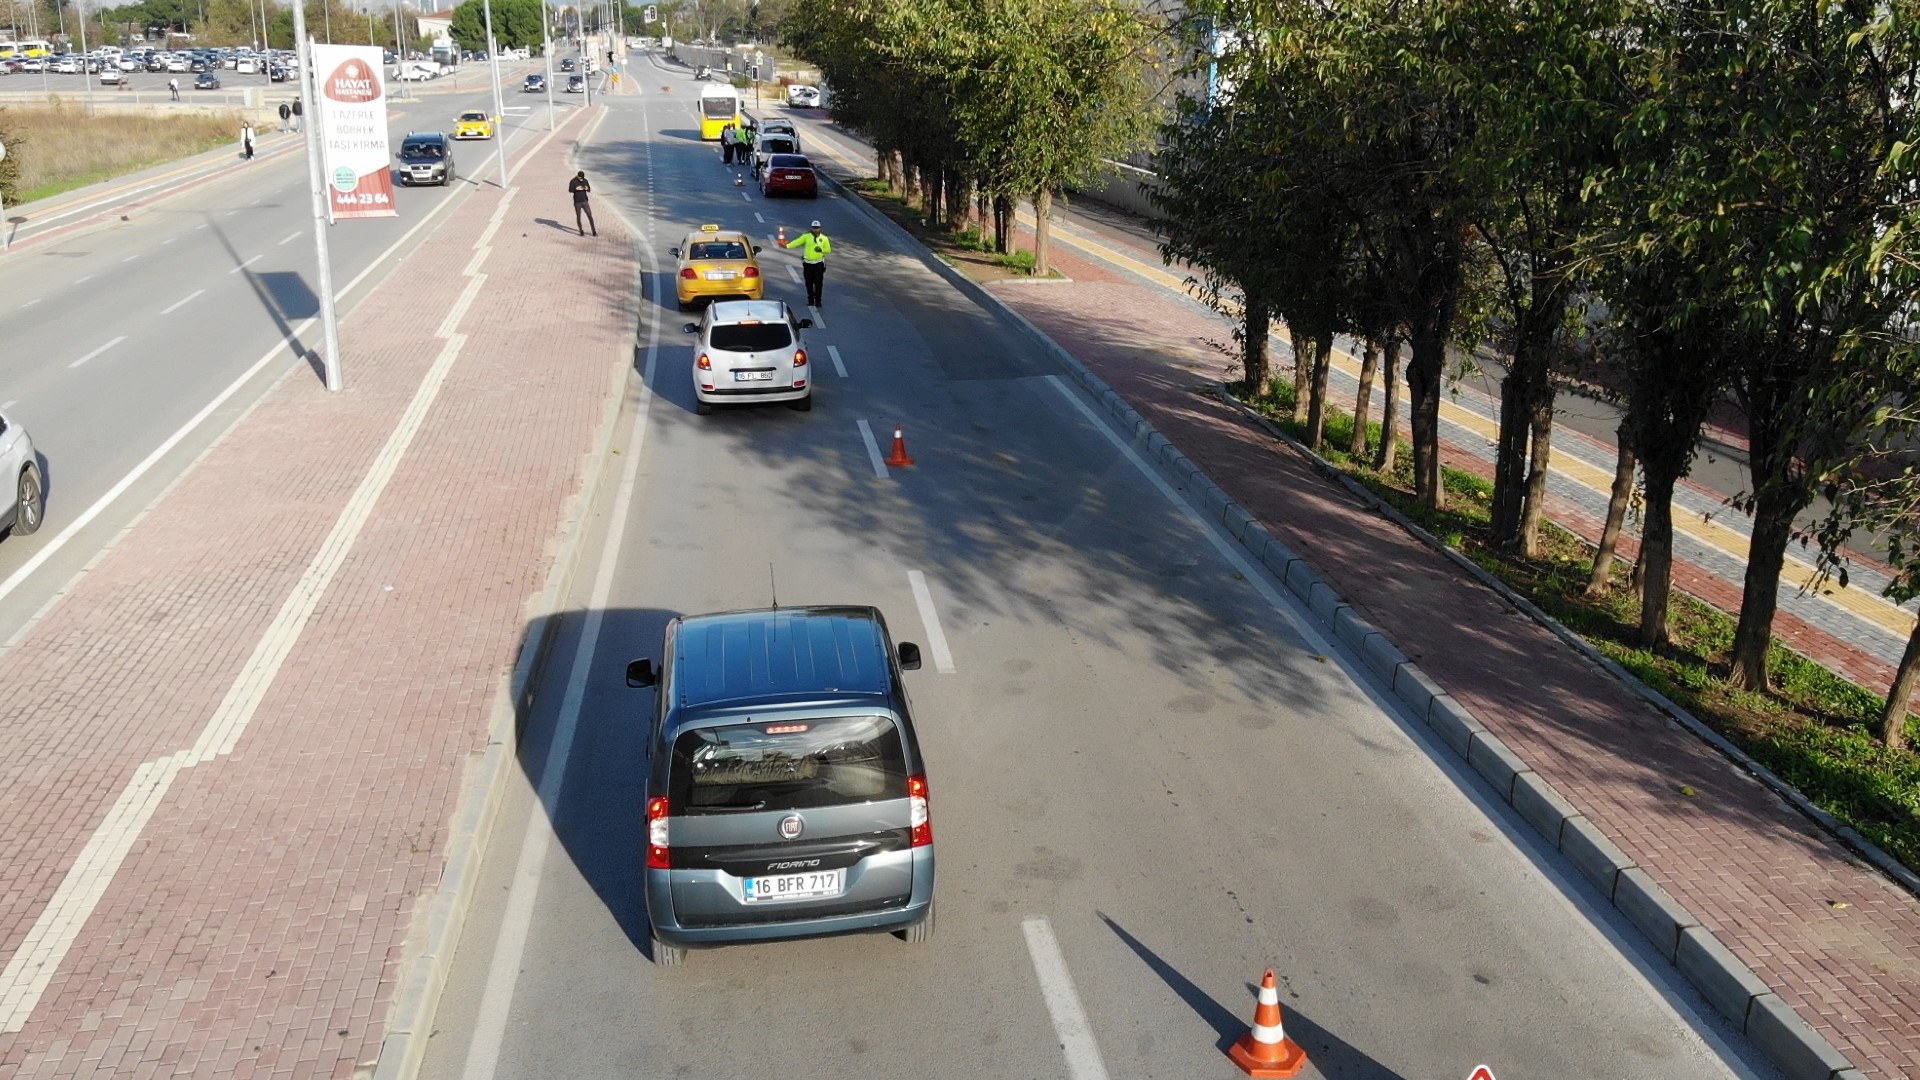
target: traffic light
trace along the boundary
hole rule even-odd
[[[658,21],[658,13],[656,5],[647,5],[644,10],[643,15],[643,22],[649,24],[653,23]]]

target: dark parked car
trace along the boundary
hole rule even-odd
[[[211,72],[202,72],[194,81],[194,90],[217,90],[221,88],[221,82],[217,75]]]
[[[575,58],[563,58],[560,62],[560,70],[563,72],[572,72],[576,70],[576,63]]]
[[[585,77],[580,75],[573,75],[568,77],[565,92],[570,93],[585,93],[586,85]]]
[[[543,74],[528,74],[523,84],[523,92],[534,93],[541,92],[546,89],[546,80]]]

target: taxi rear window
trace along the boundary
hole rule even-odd
[[[691,245],[689,258],[697,260],[742,260],[748,257],[746,246],[742,242],[732,241],[722,242],[696,242]]]
[[[689,730],[674,741],[668,791],[676,814],[691,815],[745,811],[783,811],[906,798],[907,778],[902,739],[892,719],[882,716],[841,716],[792,721],[764,722]]]
[[[784,349],[793,342],[789,326],[784,322],[753,324],[718,324],[711,328],[710,347],[716,350],[732,352],[760,352]]]

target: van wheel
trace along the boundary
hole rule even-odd
[[[894,933],[899,939],[912,944],[925,944],[932,939],[935,929],[935,904],[930,902],[925,917],[919,922]]]
[[[684,965],[688,950],[663,943],[657,936],[652,938],[652,954],[653,962],[656,967],[680,967]]]

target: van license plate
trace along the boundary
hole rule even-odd
[[[736,381],[772,381],[774,372],[770,371],[735,371],[734,376]]]
[[[833,897],[841,895],[844,891],[845,869],[797,874],[745,878],[744,896],[748,902]]]

